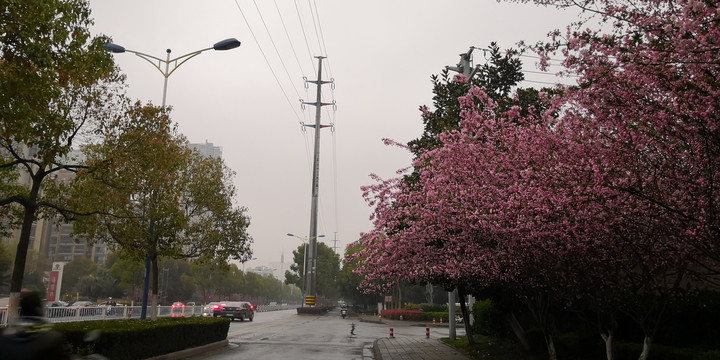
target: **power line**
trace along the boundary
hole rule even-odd
[[[323,50],[320,39],[320,33],[318,30],[318,25],[316,21],[315,13],[313,12],[311,0],[308,0],[308,3],[312,20],[313,20],[313,25],[315,32],[316,38],[317,40],[320,53],[320,54],[317,55],[324,55]]]
[[[237,0],[235,0],[236,5],[242,16],[250,32],[258,47],[276,82],[291,108],[294,114],[298,120],[302,121],[295,108],[295,107],[290,100],[268,60],[268,59],[252,29],[248,21]]]
[[[317,5],[315,0],[313,0],[314,10],[315,8],[315,14],[317,18],[319,33],[320,37],[322,41],[322,47],[324,54],[324,56],[328,57],[327,46],[326,46],[323,32],[321,24],[320,17],[319,13],[317,9]],[[331,71],[330,63],[329,59],[326,59],[327,69],[328,67],[328,73],[330,76],[330,78],[333,78],[332,69]]]
[[[317,72],[313,60],[312,62],[313,58],[312,50],[310,49],[310,45],[304,25],[304,24],[300,10],[298,6],[297,0],[294,0],[296,10],[303,34],[303,35],[308,53],[311,59],[312,68],[314,73]]]
[[[280,54],[272,36],[262,15],[259,7],[257,4],[256,0],[253,0],[253,4],[254,3],[264,27],[269,37],[273,47],[274,48],[280,62],[288,77],[293,88],[296,93],[297,98],[300,99],[301,97],[289,73],[281,55]]]
[[[279,17],[291,48],[297,63],[303,76],[305,75],[305,72],[302,66],[290,36],[285,23],[279,7],[277,3],[277,0],[273,0],[275,4],[275,6],[278,12]]]

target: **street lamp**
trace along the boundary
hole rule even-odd
[[[103,45],[106,50],[113,53],[123,53],[127,52],[132,53],[147,61],[163,74],[164,80],[162,107],[165,107],[166,99],[168,77],[180,66],[192,58],[207,50],[216,50],[221,51],[233,49],[239,47],[241,42],[234,38],[230,38],[216,43],[211,47],[194,51],[170,60],[171,49],[166,49],[167,55],[165,60],[154,56],[128,49],[122,46],[111,43],[107,43]],[[148,253],[146,259],[145,279],[143,297],[143,304],[141,314],[141,319],[145,319],[147,313],[151,257],[158,255]],[[150,217],[149,234],[151,240],[154,235],[154,219]],[[164,70],[160,65],[165,64]],[[172,70],[170,67],[172,62]]]
[[[303,240],[304,245],[304,249],[303,270],[302,293],[303,301],[303,308],[305,304],[305,297],[307,277],[307,266],[308,268],[307,259],[307,245],[309,241],[321,237],[325,237],[325,235],[318,235],[311,238],[307,238],[296,235],[291,233],[287,233],[286,235],[291,237],[295,237]]]
[[[170,75],[180,66],[192,58],[207,50],[213,50],[222,51],[237,48],[242,44],[236,38],[230,38],[216,43],[211,47],[194,51],[170,60],[171,49],[166,49],[167,55],[166,59],[162,59],[157,57],[136,51],[127,49],[117,44],[109,43],[102,45],[105,49],[113,53],[122,53],[127,52],[132,53],[147,61],[160,72],[164,77],[164,83],[162,105],[164,107],[166,103],[167,82]],[[164,64],[164,70],[160,65]],[[172,63],[172,69],[169,67]]]

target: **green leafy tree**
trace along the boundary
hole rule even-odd
[[[424,105],[420,107],[424,130],[420,138],[410,141],[408,145],[417,158],[423,152],[437,147],[442,144],[436,136],[447,131],[460,130],[460,114],[461,108],[458,98],[467,94],[471,85],[476,85],[484,88],[489,97],[499,104],[500,109],[508,109],[514,105],[529,104],[539,104],[539,96],[537,91],[533,89],[519,89],[517,98],[511,97],[511,92],[524,77],[521,71],[522,65],[515,51],[502,52],[496,43],[491,43],[488,49],[480,50],[487,61],[478,67],[471,78],[460,81],[454,81],[449,70],[445,69],[438,75],[431,75],[433,86],[433,110]],[[537,112],[543,108],[536,108]]]
[[[228,271],[228,264],[223,262],[218,263],[207,261],[200,262],[194,262],[190,264],[190,274],[184,274],[181,278],[184,287],[193,290],[195,296],[200,299],[202,303],[208,303],[216,292],[218,279],[224,278]]]
[[[230,298],[234,294],[243,293],[245,276],[243,276],[243,272],[234,264],[230,264],[224,274],[217,283],[215,290],[215,293],[219,296],[226,299]]]
[[[7,245],[0,243],[0,293],[5,293],[9,292],[10,278],[11,273],[12,269],[13,257],[9,247]]]
[[[343,261],[343,265],[338,275],[338,285],[340,296],[348,302],[367,308],[376,304],[382,300],[378,294],[366,294],[361,292],[358,288],[361,282],[361,276],[354,272],[357,268],[357,259],[352,258],[352,255],[359,251],[361,244],[359,243],[355,243],[345,249],[345,259],[353,259],[350,261]]]
[[[332,249],[323,243],[317,241],[317,255],[316,291],[318,296],[333,298],[339,296],[338,278],[340,271],[340,258]],[[303,287],[304,254],[305,246],[301,244],[297,250],[293,251],[293,264],[290,265],[290,270],[285,272],[285,283],[295,285],[302,289]]]
[[[291,284],[301,289],[304,289],[303,283],[304,269],[305,251],[306,245],[300,245],[297,249],[293,251],[293,261],[290,265],[289,270],[286,270],[285,274],[285,284]]]
[[[163,287],[163,292],[162,294],[165,298],[166,303],[171,303],[176,301],[187,302],[192,296],[194,291],[193,287],[186,286],[182,280],[183,276],[191,275],[191,265],[186,259],[165,259],[159,265],[164,274]]]
[[[139,301],[141,298],[141,290],[143,285],[145,268],[143,262],[135,259],[119,259],[112,265],[109,271],[110,275],[119,280],[117,287],[120,289],[124,290],[129,298],[134,301]]]
[[[23,289],[37,292],[43,296],[46,294],[47,287],[45,282],[46,274],[51,268],[51,261],[37,251],[32,249],[28,251],[25,270],[23,278]]]
[[[151,259],[152,298],[153,310],[157,304],[159,274],[158,258],[173,259],[189,259],[203,257],[216,261],[224,261],[228,259],[245,260],[251,255],[250,244],[252,240],[246,231],[249,221],[244,209],[232,206],[235,190],[232,181],[234,174],[218,159],[205,157],[188,149],[186,140],[177,131],[177,126],[173,125],[165,109],[137,103],[124,114],[118,117],[106,127],[104,143],[87,148],[88,164],[104,164],[98,171],[80,171],[73,189],[78,208],[92,207],[97,203],[103,203],[103,212],[79,219],[75,224],[75,232],[95,242],[102,240],[121,255],[137,259]],[[178,288],[173,296],[185,296],[184,291]],[[178,272],[175,284],[181,284]]]
[[[92,275],[96,272],[98,265],[91,260],[84,257],[78,257],[69,262],[64,266],[63,270],[62,289],[73,292],[77,292],[82,289],[77,287],[80,280]],[[82,295],[86,295],[84,291]]]
[[[32,223],[40,217],[54,217],[53,212],[60,211],[66,216],[71,216],[70,209],[63,209],[56,198],[50,197],[43,187],[49,185],[47,180],[62,170],[74,171],[83,166],[80,162],[67,158],[68,154],[85,140],[83,136],[94,134],[107,117],[108,110],[118,102],[115,83],[120,79],[111,58],[101,46],[109,39],[102,37],[92,37],[88,28],[92,25],[89,6],[85,0],[5,1],[0,6],[0,103],[0,214],[12,227],[21,228],[10,286],[10,324],[17,322],[17,308],[21,290]]]

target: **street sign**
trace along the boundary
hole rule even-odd
[[[313,306],[315,305],[315,296],[311,295],[306,295],[305,300],[306,305]]]

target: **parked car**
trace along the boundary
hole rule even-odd
[[[213,316],[218,317],[229,317],[233,319],[239,319],[241,322],[247,319],[252,322],[254,318],[254,313],[255,307],[251,303],[243,301],[228,301],[222,303],[217,310],[213,311]]]
[[[44,302],[45,312],[45,316],[49,318],[63,317],[71,315],[70,311],[67,307],[68,303],[61,301],[51,301],[49,302]]]
[[[211,302],[203,306],[202,312],[202,316],[206,317],[213,316],[214,314],[214,310],[219,308],[222,303],[223,302]]]
[[[185,308],[185,305],[181,302],[176,302],[172,304],[171,309],[171,317],[183,317],[185,316],[184,312]]]

